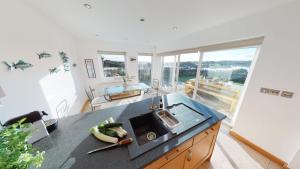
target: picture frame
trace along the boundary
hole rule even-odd
[[[87,72],[88,78],[96,78],[96,75],[94,66],[93,59],[85,59],[85,63]]]

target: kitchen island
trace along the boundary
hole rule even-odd
[[[151,98],[142,101],[120,106],[88,113],[80,114],[70,117],[63,118],[59,122],[58,129],[51,133],[49,137],[45,138],[34,144],[34,146],[46,152],[45,160],[42,167],[51,169],[62,168],[87,169],[116,169],[129,168],[127,169],[143,168],[147,166],[150,168],[156,165],[163,165],[168,162],[161,162],[160,158],[174,150],[174,148],[178,147],[175,152],[179,153],[183,146],[192,150],[193,141],[197,138],[202,137],[201,133],[205,133],[209,129],[213,130],[216,125],[216,128],[225,117],[225,116],[199,103],[179,94],[170,94],[165,96],[164,102],[166,106],[181,103],[185,104],[197,111],[210,115],[210,118],[203,122],[173,137],[169,140],[149,150],[133,159],[130,158],[127,146],[114,148],[89,155],[86,153],[90,150],[108,145],[96,139],[90,134],[89,129],[104,120],[113,117],[116,121],[120,121],[132,113],[143,112],[147,111],[152,102]],[[154,102],[158,103],[161,98],[156,98]],[[134,137],[134,135],[130,135],[129,137]],[[125,126],[124,130],[128,130]]]

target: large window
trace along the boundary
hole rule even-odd
[[[193,95],[195,82],[197,73],[197,69],[199,61],[199,56],[200,58],[199,52],[194,52],[196,53],[192,53],[180,54],[179,56],[179,60],[178,79],[177,86],[176,88],[177,92],[181,92],[186,94],[188,96],[192,97]]]
[[[196,99],[217,110],[227,115],[230,120],[236,111],[239,100],[241,96],[241,92],[243,91],[245,82],[247,78],[253,58],[254,58],[257,48],[255,47],[250,47],[246,48],[234,49],[227,50],[204,52],[203,55],[196,97]]]
[[[178,53],[177,55],[169,56],[162,56],[162,77],[163,89],[167,92],[179,92],[191,97],[208,106],[224,114],[231,120],[234,116],[241,99],[241,95],[245,87],[245,83],[248,76],[253,59],[257,52],[258,47],[254,45],[250,45],[247,47],[242,46],[238,48],[238,43],[233,43],[234,48],[227,48],[222,51],[222,46],[215,45],[207,48],[203,47],[204,52],[198,51],[197,50],[193,53]],[[224,46],[230,46],[229,44]],[[215,48],[215,51],[211,50]],[[247,41],[253,43],[255,42]]]
[[[103,69],[104,77],[112,77],[121,76],[125,76],[126,72],[125,71],[125,53],[121,52],[100,52],[100,58],[102,63]]]
[[[144,55],[139,55],[138,58],[138,70],[139,82],[140,82],[150,85],[151,83],[151,67],[152,55],[148,54],[150,55],[142,54]]]
[[[163,58],[163,62],[162,79],[162,83],[164,88],[169,90],[173,87],[174,81],[173,83],[175,76],[174,78],[175,72],[175,67],[176,61],[175,63],[176,57],[174,56],[164,56]]]

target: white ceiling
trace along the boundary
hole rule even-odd
[[[136,42],[146,44],[153,44],[179,38],[194,32],[202,30],[219,24],[255,13],[259,11],[265,10],[279,4],[286,2],[288,0],[24,0],[30,5],[37,9],[52,20],[72,33],[76,36],[82,38],[94,38],[113,41],[125,41]],[[86,3],[92,4],[92,9],[87,9],[82,5]],[[140,22],[139,18],[145,18],[145,22]],[[175,31],[171,28],[175,26],[179,28]],[[99,34],[98,38],[95,34]]]

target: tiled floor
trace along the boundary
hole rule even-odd
[[[204,163],[199,169],[280,169],[281,167],[268,159],[264,156],[260,154],[246,145],[240,142],[229,135],[230,127],[225,124],[222,124],[220,131],[218,135],[217,141],[211,160]],[[113,106],[126,104],[142,100],[143,99],[151,97],[151,95],[147,94],[143,96],[134,97],[105,103],[104,103],[101,108],[108,108]],[[85,111],[87,112],[90,111],[88,106]]]
[[[226,124],[222,124],[220,132],[218,136],[217,141],[211,160],[204,163],[199,169],[280,169],[281,167],[268,159],[264,156],[260,154],[246,145],[238,141],[231,137],[228,133],[230,129]]]

